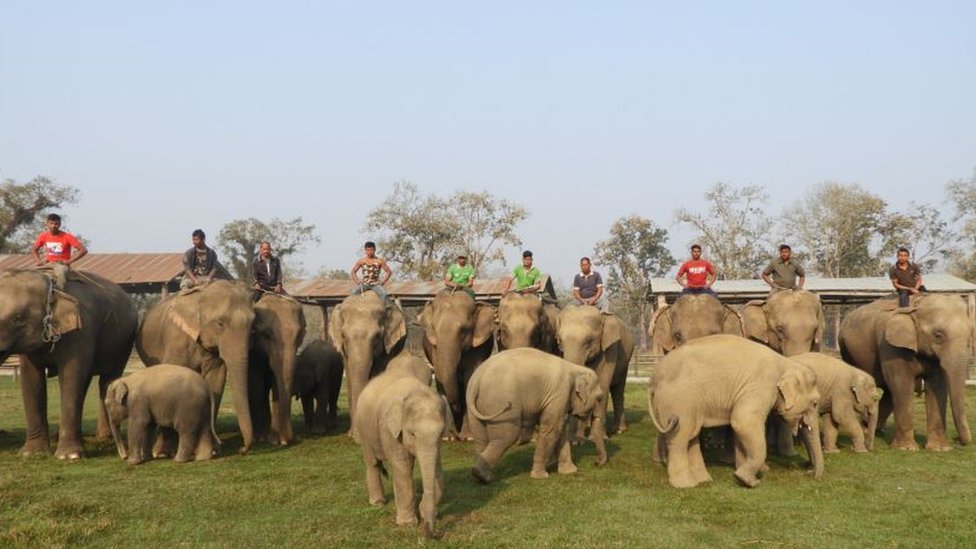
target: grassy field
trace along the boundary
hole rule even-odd
[[[650,462],[652,440],[643,385],[632,385],[627,392],[630,432],[611,439],[612,462],[605,468],[594,467],[592,445],[576,450],[580,474],[530,480],[531,443],[507,454],[498,471],[500,480],[489,486],[478,485],[471,479],[472,446],[460,442],[444,445],[446,493],[440,507],[439,541],[424,540],[421,529],[394,526],[392,501],[380,509],[367,505],[360,452],[343,428],[324,437],[304,438],[286,449],[259,444],[247,457],[236,454],[239,438],[227,402],[223,406],[220,429],[225,444],[218,460],[180,465],[161,460],[130,468],[119,460],[112,444],[85,437],[89,459],[67,464],[49,457],[23,458],[16,454],[25,437],[19,387],[7,376],[0,383],[0,497],[0,546],[168,546],[301,547],[331,544],[359,547],[446,545],[484,547],[649,546],[656,547],[749,546],[831,547],[858,546],[973,546],[976,542],[976,450],[969,446],[945,454],[892,452],[880,440],[875,454],[857,456],[848,449],[828,457],[825,477],[817,482],[808,477],[799,458],[772,458],[770,472],[759,488],[748,490],[734,484],[730,466],[709,465],[715,483],[683,492],[668,487],[664,468]],[[95,391],[87,401],[85,433],[95,432]],[[57,409],[50,410],[52,429],[56,433]],[[51,380],[52,402],[56,403],[57,383]],[[296,407],[295,424],[302,431]],[[922,400],[916,406],[921,419]]]

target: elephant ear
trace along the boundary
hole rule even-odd
[[[766,312],[764,308],[765,301],[761,300],[754,300],[745,304],[742,310],[741,315],[744,334],[747,338],[752,339],[767,344],[769,343],[769,336],[767,322]]]
[[[895,313],[890,317],[886,323],[884,336],[887,343],[895,347],[909,350],[916,353],[918,349],[918,340],[917,331],[914,319],[911,313]]]
[[[58,331],[62,334],[77,330],[81,328],[82,324],[79,306],[78,302],[75,297],[65,292],[58,290],[54,290],[55,299],[52,313],[54,322],[57,327]]]
[[[124,381],[120,380],[111,385],[109,392],[109,398],[121,406],[127,406],[128,386]]]
[[[406,337],[407,331],[404,315],[400,308],[392,304],[386,305],[386,320],[384,330],[384,347],[387,354],[391,353],[396,346]]]
[[[574,382],[571,411],[578,414],[591,407],[588,401],[591,382],[588,376],[581,374],[576,376]]]
[[[199,341],[200,335],[200,311],[194,299],[179,294],[169,306],[167,310],[166,317],[183,332],[194,341]]]
[[[618,317],[609,313],[602,314],[602,328],[601,347],[605,352],[612,346],[618,343],[622,340],[624,327]]]
[[[394,439],[399,439],[402,433],[404,417],[404,410],[406,406],[406,398],[403,398],[392,403],[386,411],[386,426],[390,433]]]
[[[672,327],[670,309],[670,305],[664,305],[656,311],[652,318],[648,332],[652,340],[652,352],[655,354],[664,354],[674,349],[674,343],[671,334]]]
[[[863,407],[870,407],[877,400],[876,398],[877,392],[874,383],[870,383],[859,376],[855,376],[855,380],[851,387],[852,392],[857,403]]]
[[[426,339],[432,346],[436,347],[437,343],[437,338],[435,328],[434,330],[433,317],[434,311],[432,302],[427,302],[424,307],[418,319],[419,323],[424,329]]]
[[[789,371],[780,378],[777,385],[780,395],[783,400],[782,412],[789,411],[798,405],[798,401],[800,394],[800,383],[799,376],[794,372]]]
[[[342,333],[343,318],[342,305],[337,305],[334,309],[328,321],[328,332],[329,338],[338,353],[343,354],[343,347],[344,343]]]
[[[744,336],[743,325],[743,320],[737,311],[727,305],[722,305],[725,309],[725,314],[723,318],[723,333],[733,335]]]
[[[496,314],[493,307],[484,303],[476,303],[474,328],[472,340],[472,347],[479,347],[489,340],[493,336],[496,325]]]

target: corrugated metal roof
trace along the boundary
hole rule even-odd
[[[141,284],[167,284],[183,272],[183,253],[89,253],[72,265],[73,269],[90,272],[99,275],[123,286]],[[28,269],[34,266],[32,255],[0,255],[0,271],[12,269]]]
[[[287,280],[284,287],[289,294],[298,298],[327,303],[339,303],[357,287],[351,280],[335,280],[329,279],[299,280]],[[425,301],[431,299],[445,287],[442,281],[399,281],[387,283],[386,289],[389,295],[402,301]],[[477,300],[492,301],[499,299],[507,290],[511,281],[511,277],[493,279],[475,279],[473,286]],[[543,286],[550,297],[555,298],[555,293],[549,276],[544,276]]]

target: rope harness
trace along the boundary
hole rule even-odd
[[[42,320],[42,341],[46,343],[51,343],[51,351],[53,352],[55,345],[61,338],[61,333],[54,322],[53,311],[55,283],[53,279],[49,279],[46,307],[46,313]]]

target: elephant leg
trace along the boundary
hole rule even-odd
[[[196,433],[192,431],[178,431],[178,447],[174,459],[175,462],[181,463],[191,461],[195,453],[197,442]]]
[[[47,417],[47,388],[44,369],[37,366],[28,359],[26,355],[20,355],[20,381],[26,419],[26,440],[20,451],[22,455],[48,454],[51,452],[49,441],[49,425]]]
[[[414,458],[402,449],[394,454],[390,460],[396,510],[396,525],[412,525],[417,524],[416,505],[416,497],[413,476]]]
[[[559,474],[569,474],[576,473],[578,470],[573,461],[571,449],[571,445],[567,436],[564,434],[559,441],[559,452],[557,470]]]
[[[75,460],[84,457],[81,428],[83,403],[91,381],[91,377],[82,372],[82,365],[86,361],[76,358],[59,369],[59,384],[61,392],[61,415],[58,444],[55,456],[59,459]]]
[[[877,430],[878,432],[883,431],[885,425],[889,417],[893,411],[893,406],[890,389],[885,388],[883,395],[879,403]]]
[[[247,373],[248,379],[248,403],[251,415],[254,437],[256,441],[268,442],[271,435],[271,410],[269,404],[269,389],[266,377],[266,366],[256,364],[252,361]]]
[[[596,446],[597,450],[597,457],[595,461],[595,465],[602,466],[608,462],[608,454],[606,444],[607,439],[606,430],[605,415],[599,417],[595,416],[591,416],[590,431],[590,438]]]
[[[612,432],[617,433],[622,433],[627,431],[629,427],[627,423],[624,405],[624,391],[625,387],[623,382],[615,386],[611,386],[611,394],[613,402],[614,416],[614,424]]]
[[[765,466],[766,454],[766,444],[763,414],[749,410],[740,412],[734,409],[731,418],[731,424],[737,440],[737,456],[742,455],[737,461],[735,476],[739,482],[748,487],[754,487],[759,484],[759,475]]]
[[[209,409],[205,414],[203,419],[201,419],[201,424],[196,432],[196,443],[194,450],[193,457],[194,461],[204,461],[212,459],[215,449],[212,442],[212,437],[209,426]]]
[[[215,430],[218,424],[219,411],[227,376],[227,367],[223,365],[209,370],[203,376],[210,390],[213,401],[213,419]]]
[[[288,445],[294,438],[291,421],[291,403],[289,395],[290,388],[286,384],[284,370],[274,373],[272,393],[273,411],[272,417],[273,423],[278,434],[278,445]]]
[[[565,431],[565,416],[558,417],[546,409],[540,419],[540,428],[533,460],[533,464],[530,477],[540,479],[549,477],[546,469],[550,459],[564,435]]]
[[[172,428],[159,428],[159,433],[155,443],[147,454],[157,459],[173,457],[176,453],[178,444],[178,439],[177,434]]]
[[[472,474],[481,482],[487,484],[493,480],[493,469],[500,460],[503,454],[518,441],[521,433],[521,425],[517,422],[507,422],[505,423],[495,423],[484,425],[486,442],[483,449],[479,453]],[[475,431],[476,448],[481,446],[476,429]]]
[[[366,472],[367,493],[370,505],[377,506],[383,505],[386,501],[381,478],[382,464],[378,461],[373,452],[367,444],[363,444],[362,449]]]
[[[689,446],[689,462],[691,475],[697,483],[711,482],[712,478],[706,468],[701,448],[700,436],[692,439]]]
[[[885,380],[891,392],[896,432],[890,447],[917,452],[918,446],[914,438],[913,421],[913,399],[915,383],[915,379],[909,375],[900,375],[896,372],[891,372],[895,375],[888,375],[890,368],[886,370]],[[899,360],[893,365],[908,369],[908,365]]]
[[[823,436],[823,453],[837,453],[840,451],[837,446],[838,430],[837,428],[835,414],[828,413],[822,415],[822,427],[821,431]],[[863,433],[860,440],[863,447]]]
[[[324,433],[329,426],[334,426],[336,422],[335,407],[329,403],[329,388],[324,384],[320,383],[316,389],[315,405],[313,415],[313,432],[318,433]]]
[[[691,470],[690,457],[690,446],[692,439],[697,438],[697,433],[694,425],[685,425],[686,422],[679,422],[677,431],[668,437],[668,451],[667,464],[669,483],[676,488],[691,488],[698,484]]]
[[[97,440],[108,440],[111,436],[111,430],[108,416],[104,401],[107,393],[108,386],[120,376],[105,374],[99,375],[99,393],[98,408],[99,412],[97,432]]]
[[[305,431],[309,434],[313,433],[314,426],[315,398],[312,394],[302,394],[300,397],[304,420]],[[323,403],[319,402],[319,407],[323,406]]]
[[[936,451],[949,451],[953,448],[948,438],[946,431],[947,389],[944,377],[940,371],[935,371],[926,377],[924,386],[926,401],[927,435],[926,449]]]
[[[143,463],[148,457],[147,447],[150,443],[151,437],[151,429],[152,419],[148,414],[140,413],[134,414],[130,413],[128,424],[128,433],[129,455],[127,463],[131,465],[137,465]]]

